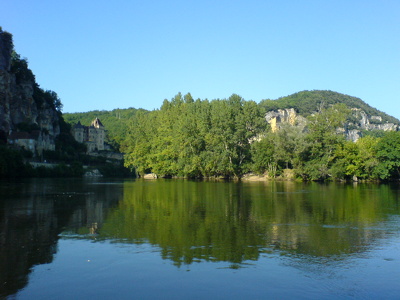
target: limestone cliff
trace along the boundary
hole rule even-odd
[[[282,97],[275,100],[266,99],[261,101],[260,104],[267,112],[265,116],[266,120],[270,125],[272,130],[276,131],[284,124],[299,125],[306,129],[307,117],[311,116],[322,110],[337,104],[343,104],[352,110],[343,128],[339,128],[338,131],[346,134],[349,140],[356,140],[368,131],[395,131],[399,130],[400,120],[376,109],[372,107],[359,98],[327,90],[314,90],[312,91],[301,91],[288,96]]]
[[[9,143],[18,140],[17,133],[25,133],[24,139],[31,140],[45,150],[54,150],[55,139],[60,132],[59,120],[60,114],[55,105],[54,97],[52,93],[48,91],[43,91],[36,82],[32,72],[28,67],[25,59],[20,59],[19,55],[14,52],[13,48],[12,35],[0,29],[0,139]],[[20,140],[22,135],[19,135]]]
[[[302,117],[303,116],[297,114],[294,108],[290,108],[288,109],[279,109],[275,111],[270,111],[266,113],[265,117],[266,121],[270,124],[272,132],[276,132],[281,124],[289,124],[293,126],[300,126],[304,127],[306,123],[306,118]]]
[[[384,122],[381,116],[370,116],[362,110],[357,108],[352,108],[351,111],[352,111],[350,120],[346,123],[345,128],[340,128],[339,131],[345,133],[348,140],[355,141],[361,137],[364,130],[369,131],[373,130],[392,131],[399,131],[399,124]],[[284,124],[288,124],[305,128],[307,123],[307,119],[296,112],[295,108],[289,108],[287,109],[278,109],[267,112],[265,116],[266,121],[270,124],[272,132],[276,132]]]

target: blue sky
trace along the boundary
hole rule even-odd
[[[75,112],[132,107],[150,109],[159,108],[164,99],[170,99],[179,92],[190,92],[194,98],[206,99],[226,98],[235,93],[248,100],[274,99],[304,90],[326,89],[358,97],[380,110],[400,119],[400,0],[293,0],[273,1],[263,0],[229,1],[221,0],[183,1],[73,0],[65,1],[43,0],[13,0],[3,1],[0,27],[13,34],[15,49],[23,57],[27,58],[40,86],[57,92],[64,106],[64,112]]]

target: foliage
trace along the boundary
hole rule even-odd
[[[38,84],[35,84],[34,87],[33,99],[34,99],[36,104],[40,107],[44,107],[44,105],[59,112],[61,112],[63,107],[63,105],[57,94],[53,91],[49,90],[44,90],[40,88]]]
[[[80,158],[87,150],[85,145],[76,141],[71,133],[71,126],[65,122],[63,116],[60,114],[59,118],[60,132],[55,141],[56,145],[56,152],[52,154],[49,150],[44,157],[48,155],[47,159],[52,159],[60,161],[71,162],[76,160],[80,160]]]
[[[355,143],[348,141],[341,145],[336,151],[336,157],[337,159],[333,168],[333,177],[340,179],[349,179],[355,177],[358,179],[377,179],[377,172],[376,168],[379,162],[376,151],[377,146],[381,140],[370,136],[369,136],[358,139]]]
[[[18,54],[14,51],[12,51],[10,73],[14,74],[16,79],[16,83],[19,84],[26,82],[35,82],[35,77],[33,73],[28,67],[28,62],[26,58],[21,58],[19,54]]]
[[[139,173],[152,172],[163,176],[206,177],[214,176],[219,177],[239,177],[246,171],[251,160],[250,149],[251,140],[266,129],[266,124],[259,106],[254,101],[246,101],[236,94],[227,99],[210,101],[193,100],[190,94],[183,96],[179,93],[171,101],[165,100],[160,110],[138,114],[131,124],[126,142],[123,149],[126,154],[126,166],[136,168]]]
[[[400,132],[387,132],[379,141],[376,145],[376,154],[379,161],[377,168],[377,172],[380,178],[384,180],[398,178],[400,177]]]
[[[25,176],[29,172],[29,168],[24,162],[22,153],[20,151],[7,148],[6,146],[0,146],[0,178],[10,178],[21,177]]]
[[[128,169],[124,167],[122,160],[121,162],[114,163],[104,162],[106,163],[100,165],[96,165],[96,167],[104,177],[134,177],[135,174]]]
[[[38,108],[44,107],[44,105],[60,112],[61,112],[63,106],[61,101],[58,96],[54,91],[48,90],[43,90],[36,82],[35,76],[28,66],[28,60],[25,58],[21,58],[19,54],[12,50],[10,73],[14,74],[17,84],[25,83],[29,83],[33,85],[33,98]]]
[[[273,178],[281,174],[282,170],[290,168],[296,169],[300,167],[302,162],[306,159],[304,156],[309,146],[307,141],[305,132],[299,127],[284,125],[276,133],[269,132],[260,139],[252,144],[252,158],[253,162],[252,169],[255,173],[260,174],[266,173],[268,176]]]
[[[227,99],[209,100],[193,100],[191,96],[178,94],[171,101],[165,100],[160,109],[151,112],[147,111],[138,112],[131,121],[127,138],[123,145],[126,166],[137,170],[139,174],[152,172],[165,177],[179,176],[192,178],[209,177],[240,178],[244,173],[253,172],[274,178],[283,174],[284,169],[292,169],[292,172],[304,180],[345,180],[356,178],[361,180],[392,179],[400,177],[400,151],[396,148],[400,143],[397,139],[397,133],[386,134],[381,138],[370,135],[360,139],[356,143],[345,140],[343,127],[353,116],[350,109],[343,102],[330,105],[320,105],[319,110],[308,117],[308,122],[305,128],[282,124],[277,132],[270,132],[263,117],[263,104],[258,105],[251,101],[246,101],[236,94]]]
[[[308,159],[304,161],[300,171],[303,178],[314,180],[324,180],[332,176],[330,169],[333,163],[335,156],[335,150],[343,144],[345,140],[344,135],[337,132],[338,127],[343,127],[350,112],[348,108],[343,104],[339,103],[326,109],[322,109],[322,111],[309,117],[308,130],[307,139],[309,143],[308,155]]]

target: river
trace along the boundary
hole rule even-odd
[[[400,299],[400,186],[396,184],[357,184],[274,182],[227,182],[172,180],[40,179],[19,181],[0,181],[0,298],[15,299],[311,299]]]

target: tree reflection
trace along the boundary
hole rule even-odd
[[[383,230],[376,230],[376,226],[385,221],[388,213],[398,213],[397,196],[393,194],[389,186],[383,185],[378,186],[362,185],[357,186],[332,184],[328,185],[283,182],[256,184],[238,183],[171,181],[157,181],[143,184],[133,183],[125,183],[123,201],[112,211],[100,230],[100,237],[111,238],[122,242],[139,243],[147,242],[161,247],[162,257],[173,261],[175,265],[188,264],[198,261],[227,261],[235,264],[248,260],[257,260],[262,252],[277,251],[284,253],[314,256],[343,256],[365,250],[370,243],[384,234]]]
[[[386,223],[393,215],[399,215],[399,186],[379,185],[349,185],[284,182],[252,183],[222,182],[200,182],[177,180],[129,181],[112,184],[94,181],[70,180],[33,180],[27,183],[0,183],[0,297],[14,294],[27,284],[29,274],[35,265],[52,262],[60,235],[66,238],[78,238],[96,240],[109,240],[121,243],[149,243],[159,248],[163,259],[171,260],[176,266],[198,262],[228,262],[231,268],[235,269],[257,260],[262,256],[279,255],[295,258],[299,265],[303,263],[327,261],[340,261],[351,255],[364,252],[387,234]]]

